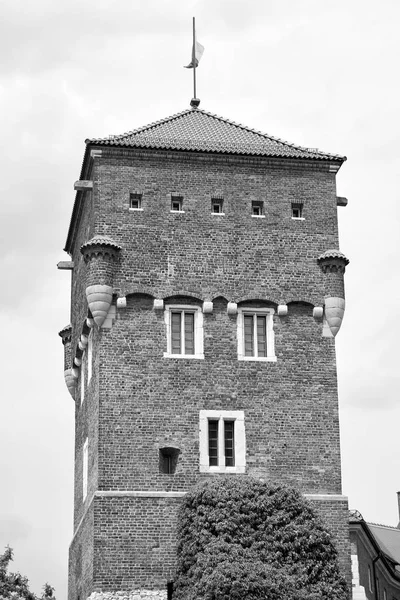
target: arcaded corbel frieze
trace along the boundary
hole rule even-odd
[[[213,311],[213,302],[208,300],[207,300],[203,302],[203,313],[207,314],[208,313],[212,313]]]
[[[228,302],[227,307],[227,313],[230,315],[236,315],[238,311],[238,307],[237,303],[233,302]]]
[[[324,310],[322,306],[315,306],[313,309],[313,315],[314,319],[319,320],[323,318],[323,310]]]
[[[126,296],[121,296],[123,297],[118,297],[116,303],[117,308],[122,309],[127,307],[127,300]]]
[[[164,308],[164,300],[162,299],[155,298],[153,302],[153,309],[156,311],[165,309]]]

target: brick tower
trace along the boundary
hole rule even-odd
[[[347,501],[341,492],[338,404],[334,337],[340,327],[344,310],[343,276],[348,259],[338,249],[337,206],[347,202],[336,195],[335,175],[346,158],[290,144],[193,107],[173,116],[121,136],[88,140],[65,248],[72,260],[58,266],[72,269],[71,324],[60,332],[65,349],[65,379],[76,406],[74,534],[70,549],[69,600],[85,600],[95,591],[110,599],[118,592],[142,591],[133,597],[166,597],[166,582],[174,578],[176,511],[185,492],[201,479],[241,474],[294,486],[311,499],[333,533],[344,573],[349,569]]]

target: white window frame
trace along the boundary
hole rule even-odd
[[[200,472],[207,473],[244,473],[246,468],[246,446],[244,416],[244,411],[208,410],[200,410],[199,431],[200,467]],[[224,427],[224,421],[234,421],[234,438],[235,460],[235,466],[225,466]],[[218,420],[218,466],[210,466],[209,461],[209,420]]]
[[[90,383],[92,375],[93,349],[93,329],[92,329],[89,334],[88,338],[87,353],[87,386]]]
[[[80,373],[80,398],[81,404],[82,406],[85,396],[85,374],[87,359],[86,352],[84,352],[82,358],[81,368]]]
[[[190,305],[166,305],[165,307],[164,316],[166,328],[167,340],[167,350],[164,354],[164,357],[174,358],[195,359],[204,359],[204,340],[203,315],[201,307]],[[172,354],[171,333],[172,335],[171,326],[171,314],[176,311],[190,312],[194,314],[194,338],[195,354]],[[182,337],[184,334],[184,328],[182,328]]]
[[[237,324],[238,359],[238,360],[249,361],[276,362],[275,349],[273,322],[273,316],[276,311],[272,308],[261,308],[245,307],[238,307]],[[267,357],[257,357],[257,345],[256,324],[254,324],[255,330],[254,340],[255,340],[255,356],[245,356],[244,329],[244,315],[253,315],[266,316],[266,327]]]
[[[88,438],[86,438],[86,439],[83,446],[82,457],[82,484],[83,500],[84,502],[87,496],[88,486]]]

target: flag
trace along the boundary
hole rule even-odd
[[[185,68],[192,68],[197,67],[202,56],[204,51],[204,46],[197,41],[197,39],[196,39],[193,45],[192,52],[192,59],[189,65],[185,66]]]

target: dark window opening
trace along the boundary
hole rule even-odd
[[[159,449],[159,467],[160,473],[170,474],[174,474],[176,470],[180,451],[178,448],[170,447],[165,447]]]
[[[138,210],[142,208],[142,194],[135,193],[131,193],[130,196],[130,209],[137,210]]]
[[[297,203],[292,203],[292,218],[297,219],[299,219],[303,217],[303,204]]]
[[[265,204],[261,201],[252,201],[252,215],[255,216],[262,216],[263,214],[263,204]]]
[[[172,196],[171,199],[171,210],[175,212],[180,212],[182,211],[183,201],[183,197],[179,196]]]
[[[209,458],[209,466],[218,466],[218,434],[219,420],[209,420],[208,425],[208,436]]]
[[[230,421],[226,420],[224,423],[224,442],[225,462],[225,466],[231,466],[231,467],[235,466],[234,443],[234,421]]]
[[[173,596],[174,582],[172,581],[168,581],[167,584],[167,600],[173,600]]]
[[[221,214],[223,211],[223,199],[221,198],[213,198],[211,201],[211,205],[212,213],[217,214]]]

